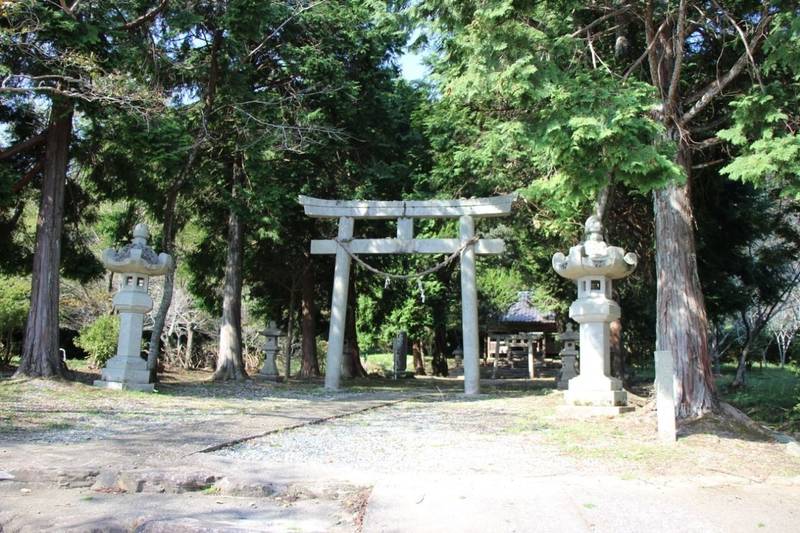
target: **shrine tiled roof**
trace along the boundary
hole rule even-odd
[[[555,314],[550,311],[543,311],[536,308],[530,303],[529,292],[525,291],[519,293],[519,297],[518,301],[511,305],[503,315],[499,317],[499,322],[504,323],[551,323],[555,321]]]

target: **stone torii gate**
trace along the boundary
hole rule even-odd
[[[326,366],[325,388],[335,390],[339,388],[340,382],[351,260],[359,254],[459,254],[461,272],[464,390],[468,396],[480,393],[478,315],[475,255],[498,254],[504,252],[505,242],[500,239],[479,239],[475,237],[474,218],[504,216],[509,214],[516,194],[486,198],[454,200],[400,201],[359,201],[327,200],[303,196],[298,197],[307,216],[318,218],[339,218],[337,239],[311,241],[311,254],[336,254]],[[447,239],[414,239],[413,218],[459,218],[459,238]],[[393,219],[397,219],[397,238],[353,239],[354,219]]]

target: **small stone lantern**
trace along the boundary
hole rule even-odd
[[[559,340],[564,344],[559,354],[561,361],[562,367],[557,385],[559,390],[563,390],[567,389],[569,380],[577,376],[577,357],[579,352],[576,348],[576,343],[579,338],[578,332],[574,331],[572,322],[568,322],[564,332],[559,334]]]
[[[173,268],[173,261],[169,254],[162,253],[157,255],[147,244],[149,234],[148,225],[141,223],[135,226],[133,233],[133,241],[119,250],[107,249],[102,253],[102,262],[108,270],[121,274],[119,289],[113,299],[113,304],[120,316],[120,327],[117,354],[107,362],[101,373],[101,379],[94,382],[95,386],[118,389],[126,389],[153,392],[154,386],[150,381],[150,374],[146,361],[141,356],[141,349],[144,315],[152,309],[153,301],[148,292],[150,276],[164,275]]]
[[[463,361],[463,350],[460,345],[453,351],[454,361],[455,367],[458,368],[462,367]]]
[[[627,395],[620,380],[610,377],[610,323],[621,316],[620,306],[612,300],[612,280],[625,278],[635,269],[638,259],[634,253],[625,253],[622,248],[607,245],[604,241],[602,224],[598,218],[590,216],[585,223],[585,239],[583,243],[570,248],[568,256],[557,252],[552,259],[553,268],[560,276],[576,281],[579,296],[570,307],[568,316],[580,324],[580,345],[581,373],[570,380],[565,398],[568,405],[606,406],[611,407],[627,405]]]
[[[274,321],[269,321],[267,327],[262,333],[265,338],[264,350],[265,356],[264,364],[259,374],[260,377],[273,381],[278,381],[281,379],[278,372],[276,361],[276,357],[278,350],[278,339],[283,334]]]

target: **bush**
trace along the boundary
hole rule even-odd
[[[90,365],[96,368],[102,367],[109,359],[115,355],[119,333],[119,316],[103,315],[87,326],[81,329],[80,333],[75,340],[75,344],[89,354]]]
[[[0,367],[7,365],[15,354],[12,345],[14,338],[14,334],[23,330],[28,315],[29,301],[30,281],[25,278],[0,275],[0,343],[3,347],[0,351]]]

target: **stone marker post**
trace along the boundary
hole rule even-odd
[[[656,386],[656,404],[659,439],[665,443],[674,443],[676,440],[676,423],[674,393],[674,365],[673,356],[671,351],[654,351],[655,358],[656,376],[655,384]]]
[[[133,241],[119,250],[108,249],[103,252],[102,261],[107,269],[121,274],[120,287],[113,299],[113,304],[120,316],[120,328],[116,355],[107,362],[101,373],[101,379],[94,381],[94,385],[100,387],[146,391],[154,391],[154,385],[149,382],[150,374],[145,360],[141,356],[141,350],[144,315],[152,309],[154,300],[148,295],[149,277],[163,275],[173,267],[173,260],[168,254],[162,253],[158,255],[147,245],[149,231],[146,224],[137,224],[133,232]]]
[[[583,243],[570,248],[568,256],[557,252],[552,259],[552,266],[561,277],[577,281],[578,297],[570,307],[568,316],[580,324],[580,344],[581,374],[570,380],[565,398],[568,405],[597,407],[594,411],[610,414],[622,412],[627,403],[627,395],[620,380],[610,376],[610,323],[621,316],[620,306],[612,299],[612,280],[624,278],[630,274],[637,265],[638,259],[634,253],[625,253],[622,248],[607,245],[604,241],[602,223],[593,215],[585,222],[585,239]]]
[[[260,377],[273,381],[279,381],[280,377],[278,371],[276,361],[276,357],[278,350],[278,339],[282,334],[281,330],[279,329],[274,321],[269,321],[267,327],[263,332],[265,339],[264,350],[265,358],[264,363],[259,373]]]
[[[407,368],[408,342],[408,334],[404,331],[400,331],[393,341],[393,376],[395,380],[405,376]]]
[[[564,332],[559,335],[559,339],[563,344],[563,348],[559,353],[562,366],[559,376],[557,387],[560,390],[566,390],[570,380],[578,375],[577,366],[577,357],[579,352],[576,348],[576,342],[579,338],[578,332],[574,331],[572,323],[568,321]]]
[[[534,338],[532,334],[528,334],[526,338],[527,355],[527,359],[528,371],[529,379],[535,379],[535,345]]]

